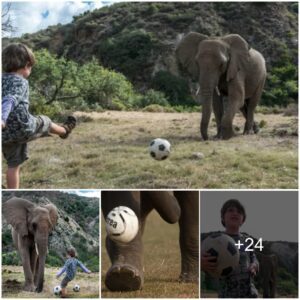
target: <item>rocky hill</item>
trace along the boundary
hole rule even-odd
[[[218,36],[233,33],[239,34],[245,38],[251,46],[262,52],[266,59],[269,72],[275,67],[283,66],[288,63],[297,64],[298,52],[298,2],[214,2],[145,2],[129,2],[127,3],[118,3],[76,16],[70,24],[52,26],[36,33],[23,35],[20,40],[30,45],[35,49],[46,48],[59,56],[63,55],[79,62],[85,62],[90,60],[92,56],[96,57],[104,66],[122,72],[141,90],[148,88],[154,84],[155,75],[160,71],[165,71],[178,76],[174,55],[174,48],[182,36],[191,31],[195,31],[208,35]],[[4,45],[8,40],[3,40]]]
[[[2,192],[2,201],[6,201],[13,196],[23,198],[41,204],[53,203],[58,209],[59,216],[57,224],[49,239],[49,254],[47,260],[48,265],[61,265],[65,259],[66,248],[73,247],[78,251],[78,257],[90,267],[96,271],[99,266],[99,198],[88,198],[62,192],[52,191],[25,191],[17,192]],[[19,263],[11,238],[10,226],[6,223],[5,218],[2,218],[2,241],[3,259],[4,263],[10,263],[14,264]]]

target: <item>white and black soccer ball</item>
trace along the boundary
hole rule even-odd
[[[74,293],[75,292],[79,292],[80,291],[80,287],[79,284],[75,284],[73,288]]]
[[[164,160],[169,157],[169,156],[171,152],[171,144],[165,139],[159,138],[155,138],[157,139],[152,140],[149,146],[149,150],[150,156],[156,160]]]
[[[61,294],[61,287],[59,286],[55,286],[53,289],[53,290],[54,295],[58,295],[57,296]]]
[[[139,222],[137,217],[134,211],[128,207],[124,206],[119,206],[110,211],[106,218],[106,231],[109,238],[117,242],[128,243],[134,239],[138,232],[139,228]]]
[[[228,235],[224,233],[213,233],[206,238],[201,244],[201,252],[203,253],[207,252],[211,255],[216,257],[217,266],[216,271],[212,272],[207,272],[213,277],[218,278],[225,277],[231,274],[234,270],[234,269],[238,267],[239,263],[239,259],[240,257],[238,248],[235,245],[235,241]]]

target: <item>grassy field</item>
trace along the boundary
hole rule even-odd
[[[22,288],[24,284],[24,277],[23,268],[18,266],[7,266],[3,265],[2,268],[2,297],[5,298],[60,298],[53,294],[53,288],[57,285],[59,285],[63,277],[58,280],[56,278],[56,274],[59,268],[47,268],[45,271],[45,277],[44,288],[42,293],[35,293],[23,291]],[[68,285],[67,290],[69,298],[99,298],[99,274],[94,273],[90,274],[85,274],[81,272],[77,272],[76,278]],[[81,288],[79,292],[74,292],[72,287],[76,284],[79,284]]]
[[[179,231],[178,224],[171,225],[164,222],[155,211],[149,215],[146,226],[145,232],[143,237],[144,247],[144,256],[145,282],[142,290],[134,292],[111,292],[105,287],[104,280],[106,272],[110,266],[109,259],[105,249],[105,231],[104,226],[105,222],[102,221],[102,243],[101,256],[102,260],[101,273],[102,280],[101,289],[101,296],[104,298],[127,298],[131,297],[136,298],[198,298],[199,292],[199,288],[198,284],[184,284],[178,282],[180,269]]]
[[[298,138],[297,133],[298,119],[292,116],[256,114],[256,120],[264,125],[258,135],[242,136],[244,121],[240,114],[235,117],[234,126],[238,129],[237,136],[227,141],[217,141],[212,138],[205,142],[201,140],[199,131],[200,113],[158,113],[108,111],[101,113],[75,113],[79,118],[79,125],[67,140],[62,140],[56,137],[42,139],[29,143],[30,158],[23,166],[21,170],[21,188],[171,188],[298,188]],[[157,137],[167,138],[172,146],[172,154],[166,161],[156,161],[149,156],[148,147],[151,140]],[[215,122],[212,121],[209,128],[210,138],[216,133]],[[5,183],[6,164],[3,160],[3,182]],[[204,153],[204,158],[200,159],[194,154],[199,152]]]

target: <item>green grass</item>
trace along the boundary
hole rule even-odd
[[[105,249],[105,222],[102,221],[102,242],[101,259],[102,263],[101,270],[101,296],[104,298],[144,298],[148,297],[155,298],[198,298],[199,290],[198,284],[187,283],[179,283],[178,279],[180,272],[179,228],[177,224],[170,225],[164,222],[154,210],[148,217],[143,238],[144,248],[144,286],[141,291],[129,292],[111,292],[105,287],[104,280],[106,272],[110,266],[110,262]]]
[[[53,294],[53,290],[54,286],[59,285],[63,277],[56,279],[56,274],[59,268],[45,268],[45,280],[44,285],[43,292],[39,293],[27,292],[22,290],[25,281],[24,277],[23,268],[20,266],[10,266],[2,265],[2,297],[5,298],[60,298]],[[68,284],[67,288],[68,298],[99,298],[99,277],[98,273],[85,274],[81,272],[77,272],[75,279]],[[76,284],[80,284],[80,292],[74,292],[72,287]]]
[[[259,122],[263,121],[264,126],[258,135],[242,136],[242,131],[244,120],[240,115],[236,116],[234,125],[240,129],[235,137],[227,141],[213,140],[212,136],[216,133],[215,122],[212,121],[209,128],[210,140],[205,142],[201,140],[199,131],[200,113],[160,113],[107,111],[102,113],[91,113],[87,114],[93,121],[80,123],[67,140],[62,140],[56,137],[42,139],[29,143],[30,159],[21,167],[21,188],[178,188],[298,188],[298,154],[297,117],[291,116],[257,114],[255,119]],[[149,141],[157,137],[167,138],[173,147],[171,155],[166,161],[156,161],[151,158],[148,152]],[[204,153],[204,158],[200,160],[193,157],[194,152],[200,152]],[[3,160],[3,182],[5,183],[6,164]]]

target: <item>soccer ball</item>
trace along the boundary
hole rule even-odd
[[[61,293],[61,287],[59,286],[55,286],[53,289],[53,293],[56,295],[60,295]]]
[[[202,253],[207,252],[212,255],[216,257],[215,261],[217,262],[217,266],[216,271],[212,272],[207,272],[213,277],[218,278],[225,277],[231,274],[234,270],[239,264],[239,257],[240,259],[239,251],[235,245],[235,241],[231,237],[226,234],[222,233],[215,233],[208,236],[202,243],[201,249]]]
[[[128,243],[134,239],[138,232],[139,228],[139,222],[137,217],[134,211],[128,207],[124,206],[119,206],[110,211],[106,218],[106,228],[107,234],[109,238],[117,242]]]
[[[165,160],[170,154],[171,146],[169,142],[165,139],[157,138],[153,140],[152,140],[149,146],[149,152],[152,158],[153,158],[156,160]]]
[[[73,288],[74,293],[75,292],[79,292],[80,290],[80,286],[77,284],[76,283],[74,287]]]

